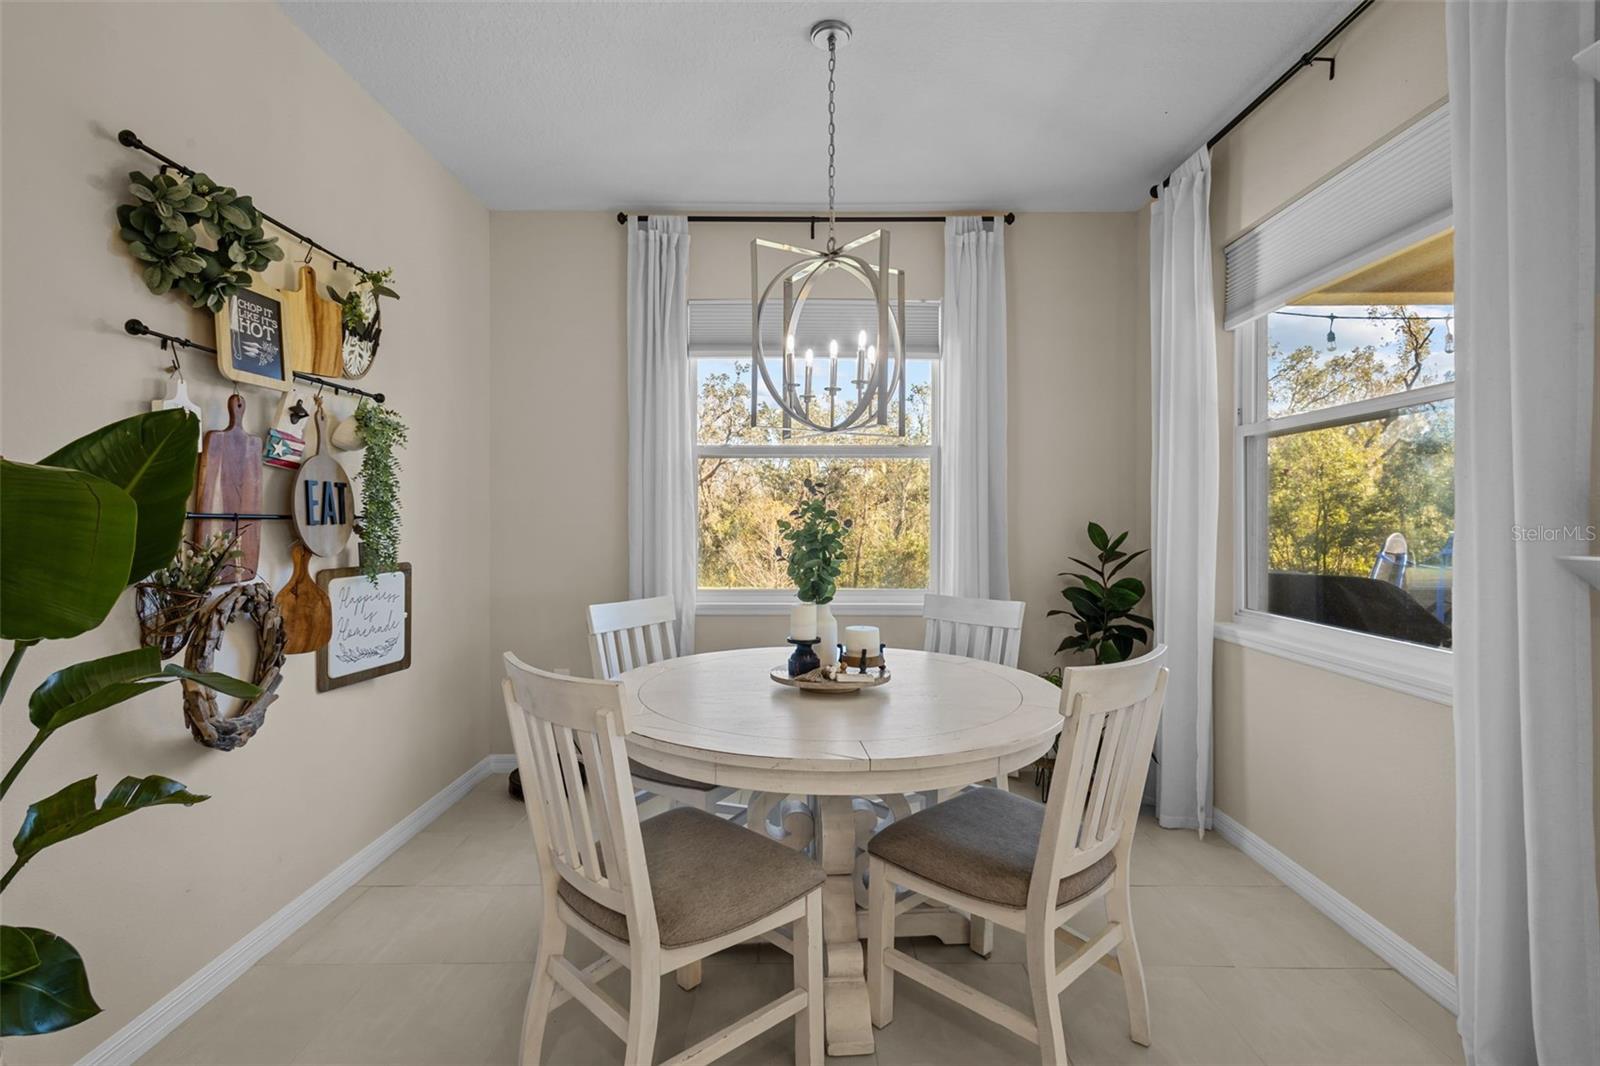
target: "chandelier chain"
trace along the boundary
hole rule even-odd
[[[827,248],[831,253],[837,249],[835,234],[835,136],[836,132],[835,115],[835,103],[836,35],[830,31],[828,35],[828,173],[828,233]]]

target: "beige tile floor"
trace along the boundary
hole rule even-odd
[[[149,1064],[430,1064],[513,1063],[538,932],[538,873],[522,808],[506,796],[504,776],[490,778],[165,1039],[143,1061]],[[1242,854],[1215,836],[1162,830],[1146,818],[1134,843],[1134,916],[1147,965],[1154,1040],[1148,1050],[1129,1042],[1119,979],[1100,967],[1062,993],[1068,1051],[1074,1063],[1363,1064],[1457,1063],[1463,1060],[1450,1015]],[[901,979],[894,1024],[878,1032],[876,1056],[834,1061],[866,1066],[985,1066],[1039,1061],[1031,1045]],[[658,1058],[673,1054],[790,987],[788,958],[774,947],[744,947],[708,960],[702,987],[690,994],[664,980]],[[917,956],[1022,1009],[1030,1009],[1021,937],[1000,930],[991,960],[930,940],[905,941]],[[620,1064],[623,1046],[580,1006],[568,1003],[551,1019],[544,1060],[553,1064]],[[792,1023],[785,1023],[725,1059],[731,1063],[789,1063],[792,1055]],[[607,988],[625,1003],[626,975],[615,974]],[[1074,924],[1091,931],[1104,917],[1090,914]]]

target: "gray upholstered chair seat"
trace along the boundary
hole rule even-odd
[[[1042,830],[1046,807],[1032,800],[997,789],[983,788],[963,793],[894,823],[875,835],[868,844],[869,853],[913,874],[967,896],[1015,908],[1025,908]],[[1062,880],[1056,901],[1059,906],[1088,893],[1110,878],[1115,868],[1114,854],[1108,853],[1099,860]]]
[[[768,838],[704,812],[684,806],[641,822],[642,840],[662,946],[671,947],[701,942],[750,924],[801,897],[826,880],[822,869],[806,856]],[[626,916],[599,904],[562,878],[556,889],[560,898],[580,916],[614,938],[628,940]]]
[[[650,767],[634,759],[629,759],[630,775],[638,781],[649,782],[705,792],[713,791],[718,786],[677,776],[667,772]]]

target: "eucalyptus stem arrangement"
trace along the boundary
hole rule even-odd
[[[401,522],[398,472],[401,468],[395,451],[406,443],[407,427],[394,411],[363,397],[354,416],[365,446],[360,473],[362,501],[360,533],[362,541],[360,557],[363,570],[370,581],[376,584],[378,574],[394,569],[398,561]]]
[[[845,542],[852,525],[852,519],[842,518],[827,500],[828,484],[804,479],[806,496],[790,513],[790,520],[778,521],[779,536],[790,545],[786,556],[783,548],[777,549],[777,558],[786,559],[788,576],[795,584],[799,601],[821,605],[832,602],[836,592],[837,581],[846,559]]]

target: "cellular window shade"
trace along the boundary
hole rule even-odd
[[[802,311],[796,335],[796,351],[813,348],[820,357],[826,355],[830,338],[839,341],[841,353],[854,355],[858,333],[864,329],[870,339],[876,337],[878,327],[876,305],[869,299],[808,299]],[[696,300],[689,304],[689,354],[693,357],[749,357],[751,353],[751,303],[747,300]],[[940,305],[939,301],[906,301],[905,322],[901,325],[907,357],[938,358],[939,352]],[[766,351],[775,357],[781,353],[781,302],[769,301],[763,314],[762,331]]]
[[[1294,298],[1344,274],[1366,262],[1400,250],[1448,224],[1451,207],[1450,141],[1448,107],[1440,107],[1225,246],[1225,328],[1231,329],[1282,306]]]

